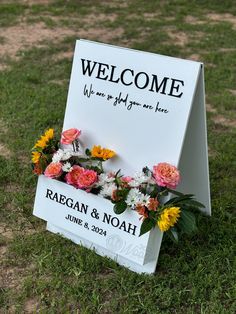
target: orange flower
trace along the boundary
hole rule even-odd
[[[43,172],[43,171],[39,162],[35,163],[34,166],[33,173],[34,173],[38,175],[42,174]]]
[[[158,200],[155,198],[150,198],[148,204],[147,203],[148,210],[152,211],[156,211],[159,204]]]
[[[145,206],[141,205],[138,204],[136,207],[136,209],[139,215],[144,216],[140,218],[140,219],[144,218],[142,219],[148,218],[148,213]]]

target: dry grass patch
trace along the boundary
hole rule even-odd
[[[236,17],[233,15],[229,13],[221,13],[223,14],[215,13],[210,13],[205,16],[210,20],[214,22],[227,22],[231,23],[234,29],[236,29]]]
[[[231,128],[236,128],[236,120],[234,119],[230,119],[226,118],[222,115],[216,115],[216,116],[212,118],[215,123],[218,124]]]
[[[196,17],[189,15],[185,17],[185,22],[189,24],[196,25],[201,25],[206,23],[205,21],[201,20]]]
[[[7,159],[10,159],[12,155],[11,151],[7,148],[4,144],[0,143],[0,156],[1,156]]]
[[[6,224],[2,223],[0,223],[0,235],[8,240],[13,239],[14,235],[14,234],[13,230],[9,228]]]
[[[233,95],[236,96],[236,90],[229,89],[228,91]]]
[[[201,60],[200,61],[201,57],[199,54],[192,54],[187,58],[190,60],[200,62]]]
[[[16,26],[7,27],[2,30],[4,41],[1,48],[0,53],[0,63],[4,69],[5,68],[4,59],[5,57],[15,60],[19,59],[19,51],[26,49],[32,48],[34,46],[41,47],[46,45],[42,41],[49,41],[51,42],[59,40],[63,40],[63,38],[70,36],[75,36],[75,39],[84,38],[104,42],[111,42],[123,35],[124,30],[120,27],[115,29],[110,29],[103,27],[97,27],[95,26],[81,29],[77,31],[72,29],[60,27],[51,28],[47,28],[43,22],[39,22],[32,25],[29,25],[25,23],[20,24]],[[88,22],[84,25],[95,24],[92,22],[97,20],[95,15],[90,15],[86,18]],[[62,54],[57,58],[71,58],[73,52],[71,51]],[[113,14],[109,16],[110,20],[113,20],[117,17]],[[101,15],[97,17],[102,20],[106,18],[106,15]]]
[[[93,27],[95,23],[104,22],[108,22],[106,21],[113,22],[116,20],[117,16],[117,14],[113,13],[106,14],[100,13],[98,14],[92,13],[87,15],[82,18],[82,21],[88,25],[93,25]]]
[[[46,40],[52,40],[61,39],[64,37],[73,35],[76,33],[72,30],[63,28],[59,28],[49,29],[45,27],[44,23],[40,22],[33,25],[23,24],[2,29],[5,40],[1,47],[0,54],[0,58],[4,58],[4,55],[14,59],[18,58],[17,54],[19,50],[25,49],[29,49],[35,45],[39,46],[39,42]]]
[[[209,112],[214,113],[218,112],[216,110],[211,104],[207,103],[206,106],[206,110]]]
[[[39,311],[40,307],[38,300],[36,298],[33,298],[29,299],[25,302],[24,307],[24,313],[37,313]]]
[[[180,46],[183,47],[187,45],[189,41],[188,35],[185,33],[181,31],[177,31],[175,27],[171,26],[170,27],[166,27],[165,30],[170,38],[175,44]]]

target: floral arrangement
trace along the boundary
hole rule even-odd
[[[134,210],[139,214],[142,221],[140,235],[150,231],[153,227],[158,226],[161,231],[166,232],[173,240],[178,241],[178,233],[190,233],[196,231],[196,225],[195,212],[205,206],[195,200],[193,194],[183,194],[175,190],[180,181],[180,175],[179,171],[175,166],[165,162],[154,165],[152,169],[145,167],[133,176],[124,176],[120,171],[106,173],[103,168],[103,163],[112,158],[116,158],[116,153],[109,149],[103,148],[99,145],[88,148],[82,151],[79,139],[81,135],[81,131],[75,128],[72,128],[62,132],[60,140],[55,138],[53,129],[48,129],[35,144],[32,150],[32,162],[33,172],[38,175],[43,174],[47,177],[59,180],[90,193],[96,194],[110,200],[114,205],[114,213],[120,214],[127,210]]]

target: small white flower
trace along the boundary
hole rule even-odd
[[[63,151],[64,150],[60,149],[53,155],[52,160],[53,163],[60,162],[62,159],[63,155]]]
[[[62,159],[64,161],[68,160],[71,156],[72,158],[72,150],[66,149],[67,150],[63,150],[63,154]]]
[[[129,186],[133,187],[137,187],[140,186],[140,185],[145,183],[154,184],[155,182],[152,177],[152,176],[151,172],[148,172],[148,174],[146,174],[143,172],[138,172],[137,174],[136,172],[133,178],[129,183]]]
[[[101,192],[100,190],[100,195],[104,197],[111,197],[113,192],[113,191],[117,189],[117,187],[115,183],[106,183],[108,184],[104,184],[102,187]]]
[[[98,184],[99,185],[103,186],[103,185],[107,183],[111,183],[114,182],[114,178],[111,174],[107,174],[103,173],[99,175]]]
[[[71,164],[68,162],[67,162],[62,166],[62,170],[65,172],[70,172],[72,169]]]
[[[128,206],[132,208],[136,207],[137,204],[142,205],[146,205],[148,202],[150,198],[150,196],[148,195],[146,195],[139,191],[139,189],[135,188],[133,189],[131,189],[126,199],[126,202]]]

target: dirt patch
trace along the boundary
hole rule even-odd
[[[232,95],[236,96],[236,90],[229,89],[229,91]]]
[[[26,49],[35,45],[35,44],[45,40],[54,40],[59,38],[61,39],[66,36],[70,36],[76,34],[73,30],[61,28],[48,29],[43,25],[45,24],[41,22],[33,25],[23,24],[19,25],[10,27],[3,29],[3,33],[5,38],[4,44],[3,42],[0,52],[0,58],[4,58],[5,55],[11,58],[18,58],[17,52],[23,49]]]
[[[7,246],[3,245],[1,245],[0,248],[0,259],[1,261],[4,257],[7,251]]]
[[[82,18],[82,21],[88,25],[94,26],[94,23],[103,22],[114,22],[116,20],[117,16],[117,14],[113,13],[105,14],[101,13],[97,14],[93,13],[87,15]]]
[[[207,22],[201,20],[196,17],[189,15],[185,17],[185,22],[189,24],[197,25],[201,25]]]
[[[211,104],[207,103],[206,106],[206,110],[209,112],[214,113],[218,112],[216,110]]]
[[[184,46],[188,44],[189,40],[187,34],[181,31],[177,31],[175,27],[166,27],[165,30],[170,38],[175,44],[183,47]]]
[[[228,53],[235,52],[236,50],[236,48],[221,48],[217,51],[221,52],[226,53],[224,52]]]
[[[66,52],[61,52],[55,55],[55,57],[53,58],[55,61],[59,61],[64,59],[68,59],[72,60],[73,56],[73,51],[64,51]]]
[[[10,159],[11,155],[11,152],[4,144],[0,143],[0,156],[1,156],[7,159]]]
[[[201,56],[198,54],[192,54],[187,58],[190,60],[196,61],[200,62]]]
[[[147,13],[143,13],[143,18],[144,16],[145,20],[150,21],[152,21],[156,19],[160,16],[159,13],[155,12],[151,13],[145,12]],[[135,16],[138,17],[138,16],[139,15]]]
[[[44,41],[50,40],[50,42],[54,41],[59,40],[61,41],[64,37],[71,36],[75,36],[75,38],[83,38],[105,42],[109,42],[114,40],[115,38],[120,37],[123,33],[123,28],[110,29],[98,27],[93,27],[86,29],[81,29],[77,31],[67,28],[62,28],[57,27],[52,29],[46,28],[43,22],[40,22],[32,25],[29,25],[24,23],[20,25],[10,27],[3,29],[3,33],[5,39],[0,51],[0,60],[1,58],[4,65],[4,59],[7,55],[8,58],[16,59],[20,58],[18,52],[24,49],[28,49],[34,46],[40,47],[45,45]],[[95,15],[90,15],[88,19],[89,19],[91,23],[94,18],[95,20]],[[70,52],[66,52],[66,55],[70,57],[72,55],[72,51]],[[115,19],[115,15],[111,15],[111,19]],[[105,15],[101,17],[105,19]]]
[[[0,141],[0,156],[5,157],[3,158],[9,159],[11,156],[12,155],[10,150],[2,143]],[[5,123],[1,118],[0,121],[0,134],[7,134],[7,131],[8,129]]]
[[[25,302],[24,309],[24,313],[36,313],[39,309],[39,304],[37,299],[35,298],[31,298],[33,299],[29,299]]]
[[[114,40],[119,38],[123,35],[124,29],[120,27],[119,27],[115,29],[99,28],[91,28],[84,30],[86,29],[81,29],[78,33],[79,38],[84,38],[92,40],[94,40],[102,42],[114,42]]]
[[[212,21],[217,22],[227,22],[231,23],[234,29],[236,29],[236,17],[233,15],[229,13],[220,14],[216,13],[210,13],[205,16]]]
[[[213,121],[217,124],[218,124],[228,127],[232,128],[236,128],[236,120],[233,120],[226,118],[222,115],[215,115],[217,116],[213,117]]]
[[[33,0],[21,0],[20,2],[24,4],[27,4],[31,6],[32,5],[47,5],[53,2],[53,0],[35,0],[37,1]]]
[[[0,226],[0,235],[7,239],[12,239],[14,237],[14,233],[13,230],[12,230],[5,225],[6,224],[1,223]]]
[[[108,0],[104,0],[100,2],[101,5],[106,6],[110,8],[127,8],[128,6],[128,4],[126,0],[118,0],[117,2]]]

